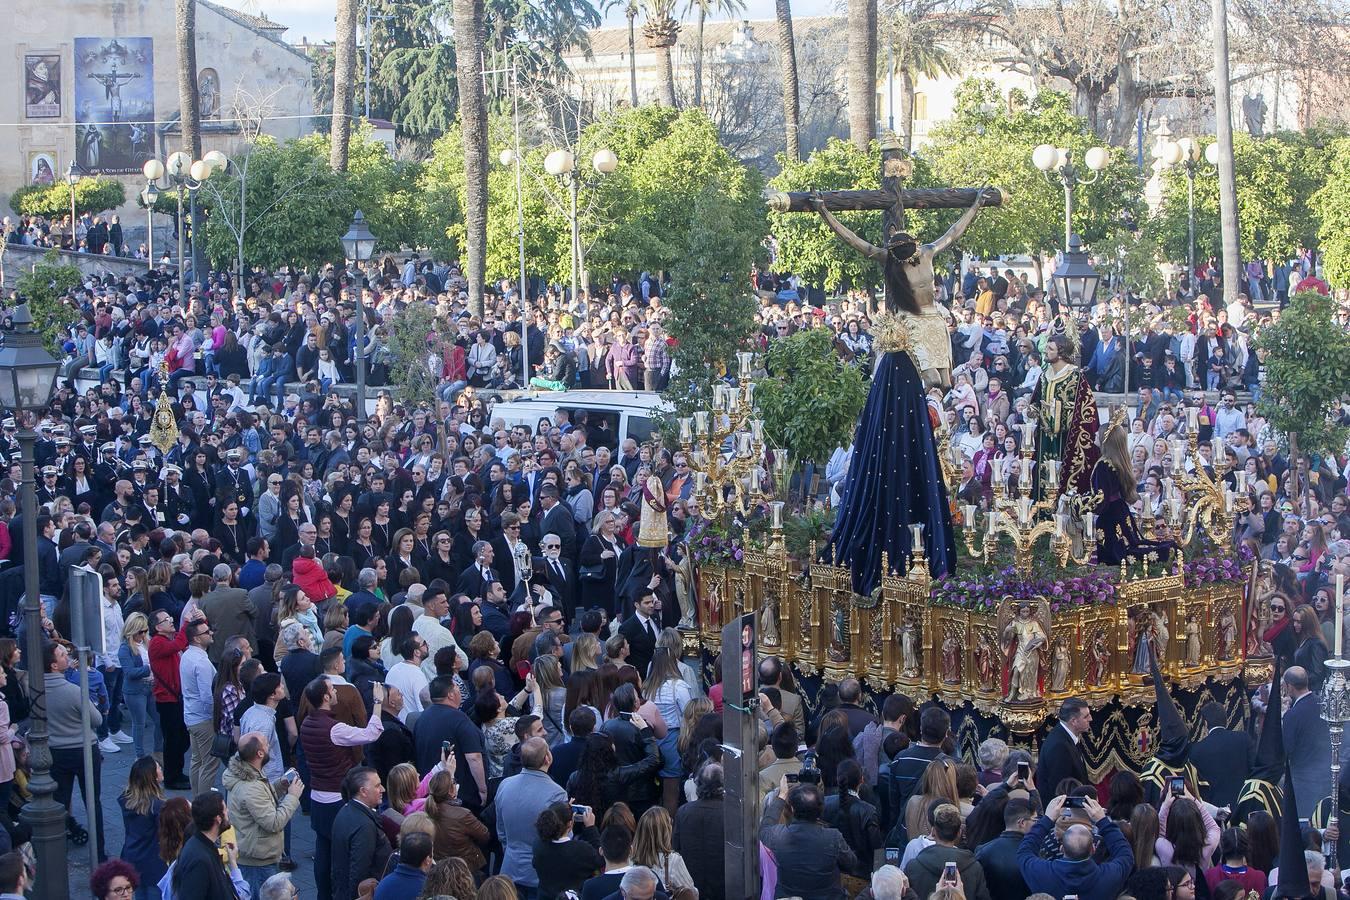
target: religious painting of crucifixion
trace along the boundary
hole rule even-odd
[[[89,174],[122,174],[139,172],[145,160],[154,155],[154,94],[153,39],[148,37],[112,38],[75,38],[73,77],[76,126],[76,165]]]

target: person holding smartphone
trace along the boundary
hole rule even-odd
[[[992,900],[983,869],[972,852],[958,845],[962,833],[963,823],[960,810],[952,804],[944,803],[935,808],[932,814],[932,830],[930,834],[935,843],[920,851],[903,869],[917,895],[924,898],[940,887],[958,887],[962,889],[967,900]]]
[[[823,823],[824,795],[819,785],[807,783],[790,784],[785,772],[776,791],[765,806],[760,825],[760,841],[772,850],[778,865],[778,895],[808,897],[824,900],[844,900],[847,896],[841,882],[841,873],[853,871],[858,864],[857,857],[840,831]],[[793,816],[788,824],[781,824],[785,811],[790,808]]]
[[[262,883],[277,871],[284,847],[284,831],[299,808],[299,798],[305,786],[293,769],[285,772],[279,780],[271,783],[265,773],[271,754],[271,740],[267,734],[249,731],[241,736],[237,753],[228,762],[222,781],[227,793],[228,819],[235,831],[240,869],[254,896],[258,897]]]
[[[1045,892],[1057,897],[1075,893],[1082,900],[1115,900],[1134,867],[1134,854],[1130,844],[1117,825],[1093,797],[1084,797],[1082,808],[1092,825],[1073,824],[1065,831],[1061,840],[1063,856],[1053,860],[1041,859],[1039,853],[1046,839],[1065,810],[1067,797],[1060,795],[1051,800],[1042,816],[1037,819],[1018,846],[1017,859],[1029,892]],[[1098,862],[1094,857],[1095,846],[1093,828],[1104,852],[1105,862]]]

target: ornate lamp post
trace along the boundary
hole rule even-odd
[[[1093,147],[1086,151],[1083,162],[1090,177],[1085,177],[1086,173],[1071,162],[1071,151],[1046,144],[1035,147],[1032,156],[1033,165],[1041,171],[1047,183],[1053,184],[1057,181],[1063,187],[1065,200],[1065,248],[1069,247],[1072,231],[1071,220],[1073,208],[1073,193],[1076,186],[1095,183],[1100,178],[1100,173],[1109,163],[1109,151],[1101,147]]]
[[[79,170],[73,159],[67,168],[66,179],[69,188],[71,216],[71,251],[78,251],[77,228],[75,187],[79,179]]]
[[[1076,312],[1086,312],[1092,308],[1101,277],[1091,264],[1087,253],[1082,251],[1080,238],[1076,235],[1068,235],[1066,252],[1062,255],[1060,263],[1051,276],[1056,298],[1062,308],[1067,307]]]
[[[348,232],[342,238],[346,258],[351,264],[357,279],[356,290],[357,318],[356,325],[356,349],[353,360],[357,389],[356,413],[358,430],[363,430],[366,420],[365,327],[365,308],[364,301],[365,277],[363,266],[372,256],[377,239],[366,225],[363,213],[357,209]]]
[[[574,301],[578,295],[578,283],[583,264],[579,231],[578,197],[582,185],[589,187],[599,179],[588,178],[575,171],[575,157],[571,151],[561,149],[550,152],[545,159],[544,166],[547,173],[563,181],[570,193],[570,207],[569,218],[571,233],[571,296]],[[602,177],[613,173],[618,168],[618,159],[612,150],[605,148],[597,151],[592,158],[592,168],[598,177]]]
[[[21,429],[15,434],[21,449],[21,506],[24,541],[24,612],[26,636],[25,658],[31,710],[29,740],[32,775],[28,783],[33,798],[23,809],[20,818],[31,830],[38,874],[34,895],[42,900],[68,897],[68,875],[65,826],[66,809],[55,801],[56,784],[51,775],[52,758],[48,740],[43,659],[42,609],[39,588],[36,517],[37,513],[34,474],[34,448],[37,436],[32,427],[33,416],[48,405],[60,363],[48,354],[39,335],[32,332],[32,319],[27,304],[21,304],[12,316],[15,329],[0,352],[0,404],[14,411],[21,419]]]
[[[139,195],[141,204],[147,210],[147,270],[154,269],[153,216],[153,208],[161,191],[158,185],[158,180],[164,175],[164,165],[157,159],[152,159],[145,162],[143,172],[147,180],[146,186]]]
[[[1187,183],[1188,224],[1187,263],[1188,297],[1193,299],[1196,293],[1195,278],[1195,225],[1194,190],[1196,177],[1200,170],[1201,152],[1199,143],[1189,137],[1174,141],[1161,134],[1155,152],[1163,167],[1170,168],[1180,164],[1183,168]],[[1206,147],[1203,154],[1204,160],[1217,169],[1220,148],[1216,141]]]
[[[1345,659],[1343,653],[1344,609],[1344,575],[1338,574],[1336,580],[1335,623],[1335,654],[1325,662],[1328,670],[1323,687],[1322,705],[1323,713],[1328,723],[1331,746],[1331,789],[1329,826],[1338,826],[1339,812],[1340,749],[1345,725],[1350,719],[1350,660]],[[1337,842],[1330,842],[1327,855],[1328,865],[1334,871],[1338,871]]]

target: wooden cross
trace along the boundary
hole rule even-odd
[[[905,154],[896,135],[888,130],[881,139],[880,190],[844,190],[818,192],[826,208],[833,211],[846,210],[879,210],[883,212],[883,230],[881,246],[885,246],[892,234],[905,228],[905,209],[968,209],[982,196],[981,207],[998,207],[1004,203],[1004,194],[999,188],[903,188],[903,182],[912,172],[912,164]],[[765,198],[769,208],[781,212],[813,212],[810,192],[767,192]]]

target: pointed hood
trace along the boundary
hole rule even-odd
[[[1174,769],[1181,769],[1187,765],[1189,749],[1189,731],[1181,716],[1162,676],[1155,649],[1150,648],[1150,670],[1155,693],[1156,713],[1159,724],[1159,745],[1154,755],[1161,762]]]
[[[1271,686],[1271,695],[1267,704],[1264,724],[1258,742],[1255,761],[1249,778],[1262,780],[1277,785],[1285,770],[1285,753],[1282,730],[1282,706],[1279,691],[1283,673],[1280,656],[1276,655]]]
[[[1297,813],[1297,803],[1291,774],[1286,764],[1284,775],[1284,792],[1283,812],[1280,823],[1279,882],[1273,894],[1273,898],[1289,898],[1293,900],[1312,897],[1304,854],[1305,845]]]

